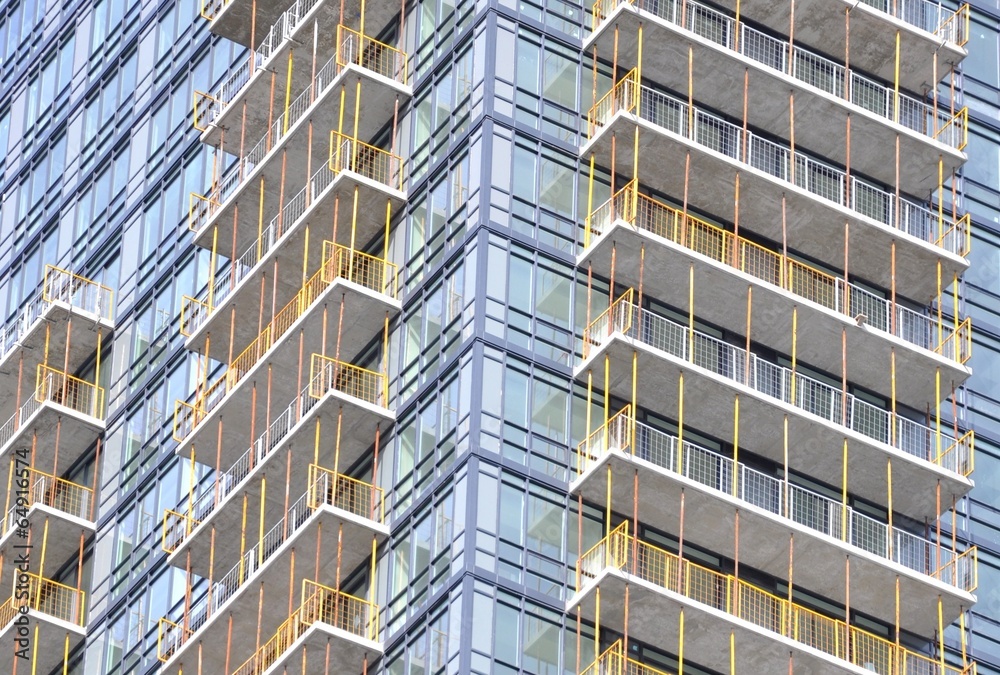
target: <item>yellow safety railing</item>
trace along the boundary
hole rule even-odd
[[[277,630],[274,635],[245,662],[234,671],[233,675],[260,675],[278,661],[314,623],[324,623],[366,639],[374,641],[378,635],[378,607],[367,601],[305,579],[302,590],[303,601],[301,605]]]
[[[200,12],[201,17],[210,21],[214,20],[218,15],[218,14],[230,0],[202,0]]]
[[[619,111],[634,112],[638,104],[639,86],[637,70],[633,68],[600,99],[591,108],[588,113],[588,138],[593,138],[599,127],[603,126],[612,115]]]
[[[325,505],[329,505],[379,523],[385,523],[384,490],[381,488],[317,465],[310,464],[308,478],[309,483],[308,504],[310,508],[315,509]]]
[[[358,65],[382,76],[405,84],[407,80],[407,56],[405,52],[372,38],[341,24],[337,28],[337,66],[344,67],[350,65]]]
[[[207,93],[195,90],[193,93],[193,125],[196,130],[200,131],[204,131],[208,128],[210,120],[208,119],[212,111],[219,103],[218,99]]]
[[[169,554],[174,552],[177,548],[201,522],[187,514],[165,508],[162,531],[161,549]]]
[[[170,620],[162,616],[158,621],[157,630],[157,658],[162,662],[167,662],[177,649],[182,646],[193,633],[191,629],[182,629],[181,625]],[[182,635],[184,639],[177,639]]]
[[[43,283],[43,300],[48,303],[56,301],[61,301],[110,321],[113,317],[114,307],[113,299],[114,293],[112,289],[93,280],[52,265],[46,265]]]
[[[599,235],[616,219],[622,220],[639,229],[645,230],[690,250],[737,269],[767,283],[777,286],[834,311],[849,313],[852,300],[857,303],[867,301],[864,293],[842,279],[790,258],[684,212],[680,209],[667,205],[639,192],[634,179],[593,211],[587,221],[584,238],[585,248],[591,244],[593,235]],[[967,317],[956,331],[942,325],[942,341],[933,350],[964,365],[971,356],[972,342],[972,319]],[[896,333],[904,332],[903,321],[898,321]],[[892,330],[893,322],[887,319],[884,330]],[[962,225],[964,218],[954,225],[952,230]],[[971,227],[966,227],[967,236],[971,237]]]
[[[955,465],[955,472],[967,477],[971,475],[974,470],[975,446],[975,437],[974,430],[969,430],[950,444],[938,456],[934,458],[933,463],[942,466]],[[945,458],[955,453],[955,460],[949,460],[946,465]]]
[[[211,404],[222,398],[226,392],[226,372],[219,377],[212,384],[208,385],[198,398],[192,403],[180,400],[175,401],[173,429],[173,438],[181,443],[207,415]]]
[[[942,565],[933,573],[933,577],[972,593],[978,588],[978,546],[973,546],[962,553],[958,554],[946,563]],[[964,584],[962,580],[967,580]]]
[[[212,307],[208,303],[188,295],[183,295],[182,300],[180,318],[180,334],[185,337],[190,337],[194,332],[192,327],[201,325],[204,317],[212,311]]]
[[[329,169],[335,173],[343,171],[351,171],[394,189],[402,191],[404,176],[404,162],[401,156],[355,139],[332,129],[330,135],[330,146]]]
[[[608,648],[593,662],[582,671],[580,675],[672,675],[665,672],[643,664],[625,655],[622,640],[618,640]]]
[[[25,607],[77,626],[84,626],[84,614],[85,592],[81,590],[44,578],[30,572],[20,572],[14,576],[11,595],[0,607],[0,627],[6,626]]]
[[[633,420],[631,403],[610,418],[607,423],[593,431],[582,441],[578,445],[578,472],[581,476],[586,470],[607,453],[608,449],[615,448],[627,453],[632,445]]]
[[[946,336],[935,350],[936,353],[964,364],[972,357],[972,324],[971,317],[966,317],[957,328],[947,332]]]
[[[592,345],[599,346],[603,341],[605,337],[616,331],[627,333],[631,328],[635,307],[633,303],[633,289],[629,288],[603,312],[593,320],[584,332],[583,339],[583,357],[587,359]]]
[[[972,231],[971,214],[967,213],[957,220],[954,220],[941,234],[935,242],[935,245],[949,250],[953,250],[959,255],[966,258],[971,250],[972,240]],[[958,239],[961,245],[949,246],[949,242],[954,239]]]
[[[937,139],[941,137],[950,135],[955,136],[951,141],[945,140],[944,142],[960,151],[964,150],[968,142],[968,108],[964,107],[934,133],[934,138]]]
[[[970,26],[971,11],[969,3],[965,3],[943,21],[939,27],[933,33],[953,42],[959,46],[965,46],[968,42],[970,34]]]
[[[801,606],[734,577],[696,564],[628,535],[628,521],[624,521],[607,536],[579,558],[577,564],[577,591],[581,589],[584,580],[595,578],[606,568],[618,569],[695,601],[726,613],[855,665],[883,672],[934,672],[943,675],[964,675],[974,671],[974,665],[964,669],[947,665],[853,626]]]
[[[384,259],[352,249],[346,246],[329,241],[323,241],[323,281],[328,284],[339,278],[351,281],[367,288],[394,298],[398,297],[398,268],[396,264]]]
[[[38,364],[35,397],[39,403],[50,401],[89,416],[99,418],[103,416],[105,392],[103,388],[91,383],[42,364]]]
[[[188,217],[189,230],[193,231],[197,231],[201,222],[209,217],[219,203],[210,197],[193,192],[189,196],[189,219]]]
[[[384,374],[316,353],[313,353],[311,362],[310,385],[310,395],[314,398],[322,398],[328,391],[335,390],[385,408],[388,403],[388,380]]]
[[[93,489],[29,467],[27,480],[29,485],[27,498],[29,507],[36,505],[43,505],[84,520],[92,520]],[[0,526],[0,534],[4,534],[14,527],[16,510],[12,507]]]
[[[319,268],[292,299],[277,313],[268,325],[231,363],[228,369],[192,403],[176,400],[174,419],[174,438],[182,442],[223,396],[231,391],[298,319],[306,313],[325,290],[337,279],[346,278],[368,288],[395,297],[398,291],[397,266],[387,261],[328,242],[323,247],[324,259]],[[372,395],[368,376],[358,378],[357,375],[372,372],[347,364],[337,370],[340,378],[327,382],[344,392],[383,406],[388,399],[387,384],[381,374],[373,373],[382,385],[378,393],[382,398]]]

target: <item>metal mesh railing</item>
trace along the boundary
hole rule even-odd
[[[403,158],[388,151],[352,138],[335,130],[330,131],[330,148],[329,167],[332,172],[350,171],[397,190],[403,191],[404,169],[403,171]]]
[[[327,505],[349,512],[355,515],[381,523],[385,522],[384,492],[382,488],[311,463],[309,467],[309,483],[308,502],[309,506],[314,509]]]
[[[602,345],[616,331],[628,338],[638,340],[673,357],[693,364],[835,424],[843,426],[876,441],[963,476],[968,476],[973,469],[974,437],[971,431],[956,439],[943,431],[891,413],[839,389],[763,359],[740,348],[634,305],[631,288],[586,328],[583,338],[585,359],[594,347]]]
[[[303,603],[262,647],[236,670],[232,675],[260,675],[278,661],[314,623],[324,623],[364,639],[378,640],[378,607],[367,601],[305,579],[303,583]]]
[[[365,35],[344,25],[337,25],[337,61],[339,66],[357,65],[389,79],[405,84],[408,80],[407,73],[407,55],[403,51]]]
[[[327,391],[336,390],[353,397],[381,407],[388,407],[388,381],[384,374],[316,353],[313,353],[311,363],[311,395],[316,398],[321,398]]]
[[[673,23],[680,25],[703,37],[727,46],[732,39],[736,24],[735,19],[692,0],[662,0],[652,3],[633,0],[597,0],[592,7],[592,27],[595,32],[617,7],[624,4],[636,4],[642,9]],[[866,5],[896,17],[909,24],[962,47],[967,43],[970,33],[970,6],[965,4],[955,11],[933,0],[861,0]],[[776,61],[780,58],[775,54]]]
[[[710,488],[734,497],[775,515],[788,519],[924,575],[930,576],[963,591],[974,592],[978,582],[978,554],[976,546],[960,552],[869,517],[840,502],[748,467],[718,453],[709,450],[637,421],[629,404],[578,445],[578,470],[581,475],[612,450],[631,455],[672,473],[683,476]]]
[[[684,213],[681,209],[666,205],[638,192],[635,181],[631,181],[610,199],[595,209],[588,220],[585,232],[585,246],[590,246],[591,236],[600,236],[618,219],[720,262],[734,267],[767,283],[775,285],[837,312],[851,316],[865,314],[867,326],[889,333],[917,346],[940,354],[964,364],[971,356],[971,318],[956,326],[937,321],[935,317],[899,305],[892,302],[834,276],[765,248],[719,227]]]
[[[26,507],[30,508],[35,505],[41,505],[52,508],[74,517],[88,521],[92,520],[93,489],[29,467],[26,480],[28,484],[27,504],[23,506],[14,506],[10,507],[0,527],[0,536],[15,528],[18,518],[16,513]]]
[[[634,68],[593,106],[588,116],[589,133],[592,138],[619,111],[629,112],[651,123],[788,183],[792,183],[817,196],[852,210],[861,215],[962,256],[966,255],[971,237],[967,218],[954,219],[940,211],[936,212],[918,203],[902,198],[897,201],[895,195],[853,176],[848,178],[844,172],[798,151],[793,153],[789,147],[771,141],[715,116],[689,106],[686,102],[638,83]]]
[[[84,626],[85,592],[51,580],[43,578],[34,573],[21,571],[14,576],[11,596],[0,607],[0,627],[5,627],[19,614],[25,611],[25,607],[77,626]]]
[[[606,568],[616,569],[699,603],[723,612],[857,666],[886,675],[897,673],[927,673],[931,675],[967,675],[975,671],[974,664],[964,668],[952,666],[913,651],[837,619],[831,618],[775,595],[735,577],[698,565],[629,535],[628,521],[624,521],[604,539],[579,558],[577,564],[577,591],[585,580],[595,578]]]

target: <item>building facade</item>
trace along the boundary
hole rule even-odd
[[[1000,357],[1000,101],[1000,5],[863,0],[597,2],[244,0],[7,2],[0,5],[0,302],[7,316],[0,348],[0,459],[8,484],[0,547],[2,665],[12,673],[734,673],[778,672],[1000,673],[1000,513],[991,483],[1000,448],[993,359]]]

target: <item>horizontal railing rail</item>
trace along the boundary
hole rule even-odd
[[[637,421],[629,404],[591,434],[578,447],[578,467],[581,475],[614,449],[648,462],[665,471],[685,477],[703,485],[860,549],[967,592],[973,592],[978,582],[978,552],[975,546],[960,552],[872,518],[857,511],[851,506],[753,469],[724,456]]]
[[[952,324],[893,302],[829,274],[764,247],[724,229],[687,214],[681,209],[663,204],[639,192],[634,179],[590,214],[585,232],[585,246],[589,246],[593,236],[600,236],[617,220],[622,220],[637,228],[653,233],[683,247],[735,268],[769,284],[777,286],[834,311],[850,316],[865,315],[867,326],[896,336],[918,347],[932,351],[963,364],[971,357],[972,339],[970,318]]]
[[[634,68],[591,108],[588,118],[590,137],[594,137],[599,129],[607,125],[617,112],[627,112],[679,136],[782,181],[795,185],[818,197],[849,209],[858,214],[960,256],[967,255],[970,235],[966,232],[972,223],[965,218],[953,219],[941,210],[935,211],[923,205],[896,195],[798,151],[774,142],[690,105],[686,102],[637,82],[637,72]]]
[[[582,671],[580,675],[673,675],[643,664],[629,657],[625,654],[622,640],[618,640],[607,649]]]
[[[698,565],[628,534],[628,520],[624,522],[579,558],[577,564],[577,591],[584,581],[595,578],[607,569],[617,569],[649,583],[740,619],[854,665],[882,673],[925,673],[939,675],[967,675],[974,672],[974,666],[956,667],[912,651],[887,639],[865,631],[842,620],[829,617],[768,592],[741,579]]]
[[[594,347],[601,345],[616,332],[695,365],[837,425],[850,429],[878,442],[962,476],[968,476],[973,470],[974,436],[971,431],[957,439],[944,432],[939,425],[934,428],[898,415],[860,399],[852,394],[761,358],[738,347],[634,305],[630,289],[590,324],[583,335],[585,359]]]

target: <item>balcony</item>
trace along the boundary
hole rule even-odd
[[[27,381],[40,364],[46,362],[62,365],[67,361],[70,370],[75,370],[98,348],[100,332],[107,336],[113,329],[114,302],[112,290],[96,282],[47,264],[42,287],[26,307],[9,322],[0,328],[0,383],[0,410],[15,408],[18,393],[19,371],[24,374],[23,380]],[[25,395],[32,394],[29,388],[20,392]]]
[[[397,96],[409,96],[409,88],[365,68],[353,66],[340,68],[333,57],[316,75],[314,88],[308,88],[287,104],[265,134],[242,157],[232,164],[208,195],[191,194],[188,226],[195,231],[195,244],[210,249],[216,240],[228,245],[236,228],[235,251],[246,250],[259,235],[259,222],[268,222],[284,208],[282,198],[300,191],[308,182],[310,172],[328,157],[330,172],[351,171],[378,183],[375,187],[384,192],[387,187],[398,203],[403,201],[403,161],[393,154],[362,142],[392,118],[375,118],[374,112],[393,108]],[[352,126],[344,122],[343,129],[352,133],[341,133],[340,115],[351,110],[360,124],[356,141]],[[383,224],[385,198],[374,220]],[[358,93],[363,97],[366,115],[360,116]],[[356,84],[358,79],[370,84],[362,87],[337,85]],[[345,157],[344,144],[349,145],[349,152]]]
[[[216,448],[216,426],[204,437],[206,418],[226,418],[228,436],[223,434],[223,444],[234,449],[244,447],[253,437],[244,434],[255,429],[254,420],[269,420],[267,399],[286,402],[297,395],[304,376],[303,356],[312,353],[331,353],[335,355],[353,355],[383,334],[388,318],[401,310],[399,301],[380,292],[387,277],[385,264],[377,259],[353,257],[347,266],[339,266],[344,260],[335,256],[328,259],[296,295],[230,364],[229,368],[187,402],[177,400],[174,413],[174,438],[186,446]],[[366,381],[362,390],[373,397],[365,400],[384,407],[387,403],[381,374],[352,367],[343,372]],[[266,388],[268,396],[254,396],[254,386]],[[379,387],[368,386],[373,379],[379,380]],[[383,266],[368,266],[371,261],[378,261]],[[275,371],[282,373],[283,377],[269,377]]]
[[[278,629],[271,638],[235,671],[233,675],[259,675],[283,672],[283,668],[291,664],[301,664],[302,675],[321,675],[329,671],[324,658],[305,659],[305,654],[328,655],[338,672],[360,672],[382,655],[382,647],[378,637],[378,607],[367,601],[311,581],[303,583],[302,603]],[[241,636],[246,647],[243,651],[252,651],[252,642],[248,636]]]
[[[797,146],[889,185],[896,185],[895,143],[898,134],[900,159],[898,179],[901,192],[923,195],[939,186],[938,164],[943,161],[945,176],[964,163],[968,129],[968,110],[937,109],[932,105],[858,73],[800,46],[798,31],[795,45],[774,38],[707,6],[688,0],[685,8],[681,2],[640,3],[641,7],[625,2],[618,4],[587,43],[607,58],[614,53],[616,32],[630,38],[618,41],[618,65],[637,65],[639,24],[643,26],[643,72],[652,73],[659,84],[676,92],[687,92],[690,85],[701,103],[733,118],[742,120],[745,104],[749,121],[770,134],[788,138],[792,113],[789,94],[794,95],[794,139]],[[914,91],[921,91],[931,73],[923,73]],[[849,114],[851,143],[848,151],[846,131]]]
[[[967,54],[964,46],[970,37],[968,4],[955,11],[933,0],[798,0],[795,4],[795,43],[808,45],[819,52],[841,57],[844,53],[846,38],[845,11],[850,9],[850,62],[860,70],[872,73],[884,81],[893,83],[896,66],[896,34],[899,33],[900,56],[898,64],[900,87],[921,92],[934,74],[934,53],[938,53],[937,76],[943,80],[951,66],[959,64]],[[724,0],[719,4],[727,11],[734,14],[740,2],[742,16],[781,34],[788,34],[791,2],[772,3],[768,0]]]
[[[186,565],[187,552],[191,552],[192,571],[203,577],[210,577],[209,562],[213,549],[217,560],[228,560],[236,557],[242,546],[243,496],[247,497],[247,522],[259,522],[264,475],[278,476],[281,489],[263,504],[265,522],[272,522],[284,513],[283,495],[286,482],[289,494],[303,494],[311,483],[299,464],[286,476],[287,453],[296,448],[299,461],[305,448],[314,448],[317,429],[324,431],[325,445],[339,448],[339,466],[352,466],[372,447],[379,424],[387,431],[394,419],[393,414],[380,408],[378,414],[372,414],[370,400],[378,400],[375,391],[362,391],[358,385],[359,380],[342,374],[351,372],[352,366],[320,357],[314,361],[312,381],[230,467],[179,504],[177,509],[166,511],[163,526],[163,547],[177,566]],[[335,377],[332,371],[335,367],[342,372]]]
[[[797,350],[797,359],[830,373],[840,373],[845,359],[848,378],[855,384],[889,397],[892,393],[891,352],[896,350],[896,400],[919,410],[940,400],[935,377],[940,368],[942,383],[962,383],[971,375],[965,366],[972,349],[971,320],[940,322],[928,313],[920,313],[771,250],[636,192],[634,180],[591,214],[583,252],[577,262],[609,277],[613,258],[615,283],[636,288],[644,279],[656,279],[656,298],[678,307],[688,307],[692,267],[696,311],[701,319],[738,333],[747,332],[747,286],[752,286],[751,318],[753,339],[788,355]],[[846,332],[846,354],[842,349],[842,335]],[[855,317],[866,317],[860,327]],[[798,315],[793,327],[793,307]],[[742,226],[754,230],[753,222]]]
[[[212,584],[209,592],[176,622],[161,618],[159,627],[158,658],[166,664],[163,672],[180,672],[184,663],[201,663],[204,672],[224,672],[226,662],[233,662],[223,649],[202,649],[202,645],[224,646],[230,633],[234,640],[233,653],[241,658],[250,651],[242,646],[240,636],[256,635],[260,615],[260,633],[266,636],[279,628],[280,614],[272,612],[257,613],[261,587],[274,606],[276,597],[286,598],[289,587],[297,589],[317,578],[336,579],[340,564],[340,579],[372,557],[373,541],[383,541],[388,535],[382,489],[315,465],[309,465],[309,489],[271,529],[255,547],[240,556],[239,547],[233,556],[216,548],[216,558],[239,561],[219,581]],[[185,566],[185,556],[171,556],[175,565]],[[322,562],[320,569],[315,570],[314,557]]]
[[[0,428],[0,461],[15,449],[34,449],[34,462],[36,466],[54,466],[57,456],[64,466],[70,465],[92,446],[97,438],[104,430],[104,389],[94,384],[66,374],[40,363],[37,368],[36,387],[34,393]]]
[[[897,208],[895,195],[829,165],[780,145],[646,86],[640,86],[632,70],[590,111],[591,139],[580,153],[610,159],[612,136],[629,140],[616,144],[618,174],[630,177],[633,171],[633,139],[640,128],[643,152],[639,153],[639,181],[673,195],[685,195],[685,172],[680,170],[690,152],[689,207],[718,214],[720,204],[733,205],[736,173],[740,174],[740,221],[752,223],[757,234],[781,242],[783,220],[789,246],[835,268],[843,266],[845,222],[850,226],[850,266],[853,274],[883,288],[892,288],[889,260],[893,244],[896,248],[896,286],[918,302],[927,302],[939,292],[936,271],[939,261],[944,288],[968,266],[964,258],[972,239],[968,215],[958,220],[903,198]],[[729,217],[730,206],[721,215]]]
[[[288,7],[290,0],[202,0],[201,16],[210,22],[210,31],[247,47],[252,47],[255,40],[263,31],[263,27],[275,25]],[[362,31],[366,29],[378,35],[386,25],[397,17],[400,8],[390,3],[366,3],[362,0],[350,0],[342,5],[328,0],[308,0],[299,6],[299,12],[307,13],[319,4],[320,8],[316,17],[319,21],[319,35],[330,35],[341,15],[341,8],[349,26]],[[251,34],[251,27],[256,25],[258,32],[257,37]]]
[[[629,290],[584,332],[584,362],[575,371],[577,379],[593,369],[597,383],[608,359],[607,383],[613,396],[640,403],[654,400],[662,413],[673,414],[694,428],[711,429],[719,438],[734,438],[733,400],[740,396],[739,445],[780,464],[785,461],[784,426],[786,419],[789,467],[831,485],[843,484],[842,450],[846,440],[849,452],[847,487],[853,494],[878,504],[887,502],[887,462],[891,462],[893,484],[908,486],[893,495],[893,509],[917,519],[935,518],[939,512],[935,497],[939,481],[942,494],[961,496],[972,488],[973,434],[953,437],[946,428],[921,424],[873,405],[846,392],[751,354],[748,360],[745,350],[633,305]],[[698,403],[682,407],[679,380],[684,377],[684,399]],[[633,384],[633,373],[641,374]]]
[[[716,672],[730,672],[730,650],[720,647],[720,637],[733,633],[738,649],[734,652],[735,672],[756,673],[787,672],[791,653],[797,671],[809,672],[884,673],[933,673],[937,675],[972,675],[975,665],[962,668],[946,665],[878,636],[786,600],[735,577],[705,568],[629,535],[627,520],[577,561],[577,592],[567,603],[567,611],[574,611],[579,604],[583,618],[596,622],[595,591],[600,588],[600,624],[621,630],[624,626],[626,583],[628,587],[631,638],[654,644],[679,644],[679,613],[683,608],[686,628],[683,637],[684,657]]]
[[[19,466],[15,461],[10,467],[13,472],[8,485],[7,507],[6,516],[0,524],[0,558],[13,562],[23,550],[17,548],[27,543],[26,533],[29,529],[33,551],[29,558],[28,570],[37,574],[43,564],[49,569],[56,569],[68,560],[77,558],[82,548],[81,534],[87,537],[95,531],[93,489],[37,470]],[[19,497],[27,499],[27,505],[19,508],[16,504]]]
[[[973,603],[977,579],[977,549],[958,552],[866,516],[843,503],[753,469],[726,457],[634,420],[629,405],[594,432],[579,446],[579,474],[570,489],[593,503],[606,503],[610,472],[612,506],[622,513],[631,513],[634,506],[634,480],[638,480],[638,518],[642,522],[678,535],[680,492],[685,492],[685,540],[751,567],[780,578],[788,575],[789,556],[776,554],[787,550],[790,538],[794,537],[794,584],[832,599],[845,597],[844,560],[850,556],[851,608],[894,625],[896,584],[899,580],[900,615],[906,629],[921,635],[933,635],[937,628],[937,612],[930,611],[941,597],[944,621],[949,624]],[[737,553],[731,528],[718,528],[714,524],[730,521],[738,510],[741,545]],[[656,499],[643,499],[643,495],[656,495]]]
[[[242,63],[210,94],[195,92],[194,127],[203,132],[202,141],[219,148],[223,141],[223,129],[230,133],[226,148],[228,152],[235,153],[241,137],[258,138],[266,134],[272,115],[282,112],[285,101],[300,94],[307,97],[313,84],[311,65],[308,58],[288,65],[290,54],[304,43],[312,43],[313,20],[318,19],[322,25],[331,8],[314,0],[297,0],[272,27],[254,55]],[[368,138],[393,119],[397,98],[401,104],[413,94],[408,82],[407,55],[399,50],[345,26],[331,23],[327,32],[320,28],[320,36],[336,32],[336,41],[332,46],[325,40],[318,41],[317,62],[325,79],[316,78],[317,90],[322,89],[330,68],[337,75],[333,87],[346,82],[351,71],[362,81],[365,115],[358,117],[356,80],[352,78],[345,92],[343,129],[352,129],[356,119],[359,125],[358,137]]]
[[[15,663],[19,663],[23,670],[29,669],[39,673],[48,673],[63,665],[69,653],[84,641],[85,592],[27,572],[26,582],[20,587],[15,586],[9,598],[0,607],[0,669],[5,672],[15,673]],[[16,642],[18,638],[27,640],[27,662],[16,657],[16,651],[25,648],[25,644]],[[27,594],[24,599],[15,598],[15,594]]]
[[[378,180],[380,163],[341,157],[342,161],[361,170],[334,171],[324,164],[305,188],[287,202],[282,210],[238,258],[222,267],[198,297],[185,296],[182,300],[180,332],[187,337],[188,348],[202,348],[209,333],[217,338],[208,348],[212,358],[225,362],[229,357],[228,342],[234,317],[259,315],[259,307],[284,306],[301,287],[302,268],[315,269],[329,260],[335,269],[352,268],[350,248],[378,237],[386,227],[386,200],[391,203],[389,212],[402,205],[404,198],[393,190],[386,190]],[[360,271],[361,283],[395,300],[399,294],[396,264],[355,251],[355,265]],[[255,329],[240,321],[235,323],[234,344],[239,350],[256,336]],[[318,244],[330,226],[321,227],[322,236],[307,225],[333,223],[337,211],[344,220],[335,233],[336,242],[328,241]],[[357,198],[357,216],[352,215]],[[348,269],[347,278],[352,278],[353,269]]]

